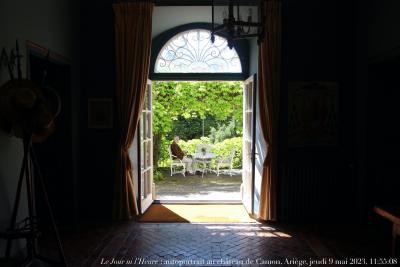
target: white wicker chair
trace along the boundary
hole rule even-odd
[[[171,176],[174,174],[181,173],[184,177],[185,175],[186,169],[186,165],[177,157],[173,155],[171,150],[171,146],[169,144],[168,148],[170,159],[170,166]]]
[[[231,150],[229,155],[226,157],[221,157],[216,159],[215,164],[216,162],[217,176],[219,176],[220,172],[220,168],[223,167],[229,167],[229,172],[230,176],[232,176],[233,160],[233,159],[235,155],[235,150]]]

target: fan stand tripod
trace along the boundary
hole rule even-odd
[[[22,166],[20,172],[15,200],[11,220],[10,227],[4,232],[0,232],[0,238],[7,239],[5,258],[10,258],[12,243],[13,239],[26,239],[26,245],[27,255],[21,266],[67,266],[67,264],[58,230],[49,201],[35,152],[32,145],[32,136],[28,134],[25,134],[23,140],[24,152]],[[57,247],[60,259],[59,262],[53,260],[39,254],[37,242],[40,232],[38,228],[35,211],[35,194],[34,190],[35,180],[39,183],[38,190],[41,190],[43,195],[45,204],[49,215],[51,227],[54,232],[57,243]],[[24,177],[26,181],[26,188],[28,204],[28,217],[20,223],[16,224]]]

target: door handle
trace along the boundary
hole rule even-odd
[[[256,160],[258,155],[258,153],[255,153],[253,157],[253,155],[250,155],[251,160],[252,162]]]

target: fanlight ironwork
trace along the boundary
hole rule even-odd
[[[182,32],[176,35],[167,42],[160,51],[156,59],[154,72],[157,73],[242,73],[242,68],[239,56],[234,48],[230,49],[226,39],[219,36],[215,36],[215,41],[213,44],[210,39],[211,35],[210,31],[202,29],[196,29]]]

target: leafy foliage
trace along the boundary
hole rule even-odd
[[[233,137],[235,138],[226,139],[221,142],[217,143],[212,146],[212,152],[221,157],[226,157],[230,154],[231,150],[235,150],[235,155],[233,161],[233,167],[236,168],[241,168],[242,166],[242,137]]]
[[[196,149],[196,147],[200,144],[211,144],[210,139],[207,137],[203,137],[199,139],[194,139],[186,141],[182,140],[179,142],[179,146],[181,147],[183,151],[185,151],[189,154],[193,155],[195,153]]]
[[[186,119],[181,116],[179,116],[178,120],[173,122],[173,128],[171,132],[166,135],[167,139],[173,139],[173,135],[179,135],[180,138],[186,140],[197,139],[203,136],[203,122],[204,124],[204,136],[210,135],[212,128],[217,127],[220,123],[220,121],[217,121],[214,116],[206,115],[206,118],[204,120],[198,117],[194,118]]]
[[[202,134],[202,127],[203,119],[205,124],[204,135],[211,134],[212,129],[226,124],[230,125],[229,122],[233,121],[235,126],[236,135],[223,135],[227,137],[241,136],[242,122],[242,87],[240,82],[210,82],[206,81],[190,82],[166,82],[158,81],[153,83],[153,121],[154,161],[155,165],[163,165],[169,160],[168,150],[166,149],[174,135],[178,135],[182,138],[197,140]],[[222,140],[222,135],[221,133],[218,140]],[[213,137],[213,142],[216,142],[216,137]]]
[[[153,173],[153,178],[154,182],[158,182],[164,180],[165,178],[163,174],[160,170],[154,170]]]
[[[173,126],[173,122],[178,120],[180,116],[186,119],[196,118],[205,119],[207,115],[211,115],[217,120],[224,121],[228,118],[232,118],[240,125],[242,121],[242,88],[240,82],[154,82],[153,87],[153,102],[154,118],[153,129],[154,133],[167,133],[171,131]]]
[[[209,137],[212,143],[217,143],[229,138],[231,138],[239,135],[239,129],[237,129],[236,124],[234,120],[231,120],[228,124],[224,124],[220,125],[218,129],[211,127]]]

